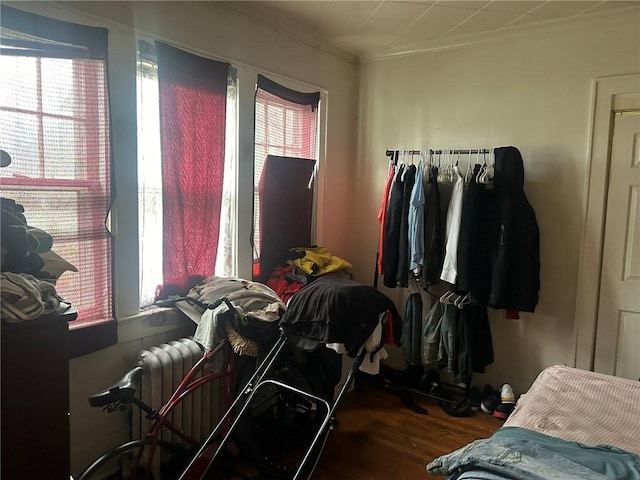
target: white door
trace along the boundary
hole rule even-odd
[[[595,371],[638,380],[640,375],[640,111],[635,100],[635,111],[618,112],[615,116],[612,138],[601,275],[594,362]]]

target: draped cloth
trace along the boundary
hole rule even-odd
[[[401,320],[394,303],[385,295],[371,286],[363,285],[348,279],[336,277],[322,277],[303,288],[292,296],[280,323],[281,327],[295,346],[303,350],[313,350],[323,344],[332,343],[343,343],[348,355],[354,357],[377,326],[382,313],[388,311],[392,312],[394,322],[400,324]]]

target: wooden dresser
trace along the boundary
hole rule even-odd
[[[0,478],[9,480],[28,479],[68,480],[70,475],[69,386],[68,322],[77,318],[77,312],[71,308],[62,312],[19,323],[1,322],[1,387],[0,396],[1,418],[1,465]]]

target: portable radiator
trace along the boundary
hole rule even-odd
[[[140,399],[157,411],[168,400],[185,375],[203,354],[199,345],[190,338],[183,338],[145,349],[139,352],[139,364],[145,368],[139,387],[138,394]],[[221,380],[216,380],[205,384],[188,395],[175,407],[169,419],[186,433],[200,441],[204,440],[216,425],[222,413],[223,389]],[[135,407],[132,411],[132,432],[134,440],[142,437],[150,426],[150,422],[142,410]],[[161,439],[168,441],[179,441],[176,435],[163,427]],[[198,375],[209,372],[206,368]],[[217,355],[223,355],[222,351]]]

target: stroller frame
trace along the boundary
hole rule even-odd
[[[289,340],[282,328],[278,339],[231,405],[196,453],[179,478],[181,480],[201,480],[224,449],[240,420],[247,411],[251,401],[259,390],[267,385],[273,385],[278,388],[290,391],[314,401],[323,406],[325,413],[321,424],[318,428],[298,467],[292,480],[301,480],[305,468],[312,458],[317,447],[335,426],[334,414],[340,402],[351,385],[359,368],[367,354],[364,349],[357,355],[341,389],[332,403],[314,394],[286,384],[280,381],[265,378]],[[216,437],[231,416],[233,421],[221,440],[215,441]],[[323,443],[321,448],[317,451],[315,462],[305,478],[310,478],[322,453]],[[244,397],[244,404],[237,415],[233,416],[236,406]],[[211,454],[216,445],[215,453]]]

